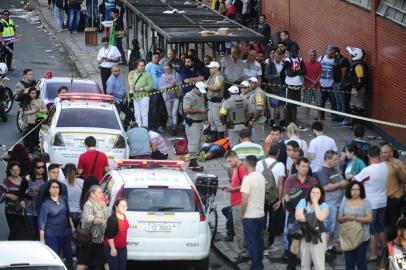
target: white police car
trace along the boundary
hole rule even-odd
[[[99,94],[73,93],[60,95],[60,99],[50,111],[47,118],[40,129],[40,145],[41,151],[46,152],[50,155],[52,162],[63,165],[69,163],[77,164],[80,155],[86,151],[84,143],[85,138],[89,136],[95,137],[97,144],[96,148],[106,154],[109,160],[128,158],[129,154],[129,148],[127,144],[125,131],[122,126],[117,110],[112,102],[113,98],[111,96]]]
[[[211,235],[208,223],[200,197],[190,177],[182,169],[184,162],[180,161],[134,160],[116,160],[117,168],[110,171],[103,179],[102,186],[107,203],[111,209],[116,199],[124,197],[128,199],[128,209],[127,216],[130,226],[127,237],[128,260],[146,261],[179,260],[194,261],[195,269],[202,269],[207,270],[209,266],[209,255]]]
[[[0,269],[3,270],[68,270],[58,255],[50,248],[43,243],[36,241],[0,241],[0,250],[1,254],[0,259]]]

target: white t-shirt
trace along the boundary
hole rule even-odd
[[[366,198],[371,204],[372,209],[377,209],[381,208],[386,207],[387,203],[387,198],[386,194],[387,188],[388,168],[385,162],[378,163],[374,163],[365,168],[358,174],[354,177],[356,181],[361,182],[367,177],[370,179],[363,182],[365,188]]]
[[[323,87],[332,87],[333,83],[334,83],[333,72],[334,67],[336,64],[336,59],[334,58],[330,58],[326,55],[319,57],[318,62],[320,62],[320,63],[322,67],[322,74],[320,80],[320,86]]]
[[[278,187],[278,181],[279,177],[283,176],[284,177],[286,176],[285,167],[283,163],[281,162],[277,162],[277,163],[272,169],[272,173],[275,180],[275,186]],[[263,170],[264,170],[262,161],[258,161],[256,167],[256,171],[262,174]],[[265,159],[266,165],[269,168],[276,160],[273,158],[269,157]]]
[[[116,46],[110,45],[109,46],[107,49],[104,46],[99,50],[97,58],[98,61],[102,60],[103,57],[112,60],[122,56]],[[103,61],[100,65],[101,67],[108,68],[112,68],[114,64],[117,64],[115,62],[111,62]]]
[[[247,207],[244,218],[259,218],[264,216],[265,191],[265,179],[262,174],[256,172],[252,172],[244,177],[241,187],[240,191],[243,193],[248,194],[248,203]]]
[[[296,137],[292,137],[285,141],[285,145],[286,144],[290,141],[294,140],[295,141],[299,144],[299,148],[303,150],[304,156],[305,157],[307,157],[308,151],[308,146],[306,141],[299,138],[300,137],[294,136]],[[288,156],[287,158],[286,167],[289,172],[292,167],[293,163],[293,160]]]
[[[324,161],[324,154],[329,150],[337,151],[337,147],[335,141],[331,138],[325,135],[320,135],[310,141],[309,150],[308,148],[308,153],[311,153],[315,155],[315,156],[313,160],[312,159],[310,165],[313,172],[317,172],[323,163]]]
[[[262,74],[262,69],[260,64],[255,60],[254,61],[252,64],[247,63],[247,60],[243,60],[242,63],[244,63],[243,74],[243,80],[247,80],[252,77],[254,77],[259,78]]]
[[[285,80],[286,85],[301,86],[303,85],[303,76],[299,75],[297,75],[293,77],[286,75]],[[288,57],[285,60],[285,62],[287,62],[291,63],[292,67],[292,70],[298,71],[300,68],[300,63],[303,62],[303,59],[299,57],[294,58]]]

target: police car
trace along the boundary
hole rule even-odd
[[[208,223],[200,197],[193,182],[183,169],[184,161],[133,160],[118,160],[114,163],[116,168],[112,170],[103,178],[102,185],[106,200],[110,209],[118,198],[125,197],[128,201],[128,211],[126,215],[130,225],[127,237],[128,259],[140,261],[185,260],[194,262],[195,269],[202,269],[207,270],[209,266],[209,255],[211,235]]]
[[[50,248],[43,243],[36,241],[0,241],[0,252],[1,250],[0,269],[3,270],[22,270],[20,269],[29,270],[67,270],[64,264],[58,255]]]
[[[58,89],[63,86],[65,86],[68,88],[68,92],[73,93],[84,93],[103,94],[103,92],[100,88],[97,83],[91,80],[87,79],[68,77],[53,77],[51,72],[45,72],[43,78],[38,82],[36,87],[39,92],[39,96],[49,108],[52,106],[55,100],[58,96]]]
[[[70,93],[60,95],[60,101],[55,104],[50,111],[40,130],[40,150],[49,154],[52,162],[63,165],[69,163],[77,164],[80,155],[86,151],[84,143],[85,138],[89,136],[95,137],[97,144],[97,149],[105,153],[110,161],[114,159],[121,159],[128,158],[129,154],[129,148],[127,144],[126,135],[120,120],[119,115],[113,103],[113,97],[108,95],[79,93]]]

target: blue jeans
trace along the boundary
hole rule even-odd
[[[70,232],[66,235],[54,235],[50,236],[45,233],[45,242],[55,253],[65,259],[66,266],[68,269],[72,269],[73,265],[72,255],[71,236]],[[61,256],[61,252],[64,255],[62,256]]]
[[[333,90],[332,87],[320,87],[321,93],[321,105],[319,105],[323,108],[325,108],[325,107],[327,100],[329,100],[331,105],[331,110],[335,110],[334,111],[337,109],[336,104],[335,95]],[[325,116],[325,112],[323,110],[321,113],[321,117],[323,120]]]
[[[365,241],[357,248],[355,250],[344,252],[346,270],[354,270],[356,265],[358,270],[367,270],[368,268],[368,264],[367,253],[369,245],[369,240],[368,240],[366,241]]]
[[[98,18],[98,0],[93,0],[93,7],[92,4],[92,0],[86,0],[86,4],[87,20],[89,26],[92,26],[92,20],[93,22],[93,26],[96,27],[97,27],[96,23]]]
[[[61,31],[63,27],[64,17],[64,9],[60,8],[59,8],[55,6],[53,10],[54,17],[55,19],[57,30]]]
[[[71,8],[69,11],[69,16],[68,29],[70,32],[74,31],[78,31],[79,27],[80,15],[80,11],[79,9],[75,9]]]
[[[127,248],[117,248],[117,255],[114,257],[113,258],[110,254],[110,247],[104,247],[104,251],[105,257],[107,260],[109,266],[109,270],[126,270],[127,262]]]
[[[126,59],[125,54],[122,43],[122,38],[116,38],[116,46],[120,53],[121,57],[121,62],[125,63],[127,62]]]
[[[242,221],[244,229],[244,233],[249,253],[251,260],[251,270],[264,270],[263,260],[264,240],[263,224],[264,226],[264,217],[260,218],[243,218]]]
[[[235,235],[234,230],[233,221],[232,210],[231,206],[227,206],[221,209],[222,213],[226,219],[226,225],[227,235],[232,237]]]
[[[372,221],[370,224],[370,234],[374,236],[377,234],[384,232],[385,232],[385,207],[381,208],[372,210]]]

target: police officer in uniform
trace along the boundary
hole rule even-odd
[[[2,38],[0,41],[1,49],[4,53],[0,60],[1,62],[5,62],[7,65],[9,71],[13,71],[14,70],[11,65],[12,63],[12,59],[14,47],[15,35],[15,30],[14,21],[8,17],[10,16],[10,10],[5,10],[4,9],[3,14],[1,21],[0,30]]]
[[[248,81],[242,81],[239,87],[240,87],[241,91],[241,92],[240,96],[246,99],[247,100],[251,99],[250,98],[251,93],[250,90],[249,86],[250,86]]]
[[[183,101],[183,108],[185,115],[185,130],[188,142],[188,150],[190,158],[189,168],[196,171],[202,171],[203,168],[198,165],[197,160],[202,141],[201,141],[203,133],[203,123],[206,119],[206,115],[205,102],[204,95],[206,92],[207,85],[202,82],[197,82],[194,88],[184,96]]]
[[[261,145],[264,141],[265,137],[265,132],[264,128],[266,120],[265,114],[266,106],[266,97],[265,93],[258,85],[258,80],[256,77],[252,77],[248,80],[250,85],[251,93],[249,100],[251,113],[252,113],[252,117],[249,122],[249,126],[252,127],[252,132],[253,142],[257,143]]]
[[[248,118],[249,110],[249,101],[239,95],[239,88],[236,86],[231,86],[228,90],[230,93],[230,97],[226,100],[224,102],[220,111],[220,117],[223,123],[226,123],[228,130],[228,134],[230,138],[230,146],[232,147],[239,143],[239,133],[242,129],[246,128],[246,122]]]
[[[225,129],[220,119],[220,114],[219,114],[222,104],[223,100],[224,78],[220,73],[220,63],[213,61],[207,66],[210,72],[210,76],[207,81],[207,85],[208,113],[208,119],[210,126],[211,132],[213,136],[213,140],[224,138]]]

